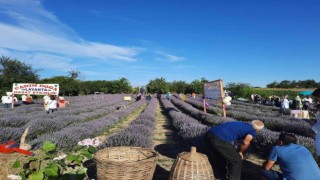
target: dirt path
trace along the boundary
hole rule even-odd
[[[156,113],[156,126],[154,131],[154,135],[153,139],[154,143],[154,149],[158,152],[160,156],[158,160],[156,170],[153,177],[153,180],[168,180],[170,176],[170,171],[173,164],[178,154],[185,151],[189,151],[189,150],[183,140],[176,132],[174,128],[171,124],[169,119],[159,102]],[[263,178],[260,170],[262,164],[264,160],[252,154],[248,154],[245,160],[243,160],[242,174],[242,180],[263,180]],[[273,169],[277,170],[280,168],[277,166]]]
[[[126,127],[141,114],[141,112],[145,109],[146,105],[143,105],[143,106],[136,110],[128,116],[120,120],[120,122],[116,123],[115,126],[114,126],[107,130],[102,134],[96,137],[98,138],[100,142],[104,142],[107,137],[120,130]]]
[[[154,150],[158,152],[160,156],[158,160],[156,170],[154,174],[153,180],[165,180],[169,179],[170,173],[171,168],[178,154],[184,151],[187,151],[186,146],[181,138],[175,131],[173,126],[171,125],[170,120],[165,114],[164,110],[160,104],[159,102],[156,113],[156,126],[154,132],[154,139],[153,137],[154,145]]]

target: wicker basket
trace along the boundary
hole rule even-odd
[[[209,180],[214,179],[213,171],[211,166],[206,155],[199,153],[196,152],[196,148],[192,147],[190,152],[183,152],[179,154],[176,160],[171,169],[170,178],[170,180],[178,180],[182,179],[195,180]]]
[[[131,180],[151,180],[156,167],[157,160],[159,155],[151,149],[147,148],[133,147],[127,147],[123,146],[121,147],[111,147],[103,149],[97,152],[94,158],[95,158],[97,167],[97,175],[99,180],[112,179],[116,180],[120,179]]]

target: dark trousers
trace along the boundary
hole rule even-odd
[[[241,173],[242,161],[241,157],[238,152],[231,143],[223,141],[218,137],[215,135],[211,133],[207,133],[206,137],[209,143],[209,147],[211,151],[211,155],[209,156],[210,162],[214,170],[216,178],[226,179],[233,180],[240,180],[241,178]]]
[[[276,171],[272,170],[268,170],[262,169],[262,172],[265,177],[269,180],[282,180],[283,178],[282,174]]]
[[[51,110],[51,113],[55,112],[53,111],[57,111],[57,108],[53,108],[55,109],[49,109],[47,112],[48,115]]]
[[[11,103],[4,103],[3,106],[5,108],[11,108]]]

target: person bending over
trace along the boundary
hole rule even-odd
[[[223,179],[240,180],[241,176],[242,161],[243,157],[243,153],[249,146],[252,139],[256,136],[256,132],[264,128],[264,123],[259,120],[254,120],[250,123],[242,122],[227,122],[209,129],[206,135],[207,140],[209,144],[209,149],[208,156],[211,164],[214,169],[215,175],[216,178]],[[238,140],[243,140],[238,150],[231,143]]]
[[[267,161],[264,164],[262,171],[263,175],[270,180],[280,180],[284,179],[297,180],[320,180],[320,172],[319,168],[310,151],[305,147],[301,145],[297,145],[297,140],[295,136],[291,134],[285,133],[281,133],[278,138],[277,145],[273,147],[269,154]],[[282,173],[270,169],[277,161],[282,172]]]

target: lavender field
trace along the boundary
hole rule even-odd
[[[282,115],[277,112],[275,108],[264,106],[238,102],[234,101],[227,109],[227,118],[221,117],[221,107],[211,102],[207,109],[207,113],[203,113],[203,104],[201,99],[195,99],[188,95],[185,101],[181,101],[175,93],[168,101],[164,95],[158,96],[154,95],[150,100],[143,99],[136,102],[134,94],[131,101],[124,101],[124,94],[105,94],[95,99],[93,95],[72,97],[66,97],[70,102],[70,106],[63,108],[59,108],[58,111],[48,114],[44,110],[42,103],[39,101],[31,105],[23,105],[7,110],[1,109],[0,116],[0,143],[10,140],[19,141],[24,130],[29,126],[29,131],[26,141],[35,150],[42,146],[43,142],[48,140],[54,143],[63,151],[70,151],[76,146],[79,141],[88,138],[103,137],[100,145],[98,149],[115,146],[134,146],[151,148],[155,148],[155,129],[158,119],[157,113],[161,113],[167,119],[172,129],[182,140],[186,147],[196,146],[199,152],[205,152],[206,144],[204,141],[204,135],[210,127],[226,122],[233,121],[250,121],[256,119],[262,120],[266,126],[263,131],[259,132],[253,143],[250,152],[258,156],[265,157],[275,143],[280,132],[288,132],[296,134],[300,144],[304,145],[313,151],[312,147],[315,135],[311,130],[311,126],[308,120],[295,119],[289,116]],[[109,130],[120,124],[122,124],[120,129],[111,132]],[[136,114],[133,119],[133,114]]]

